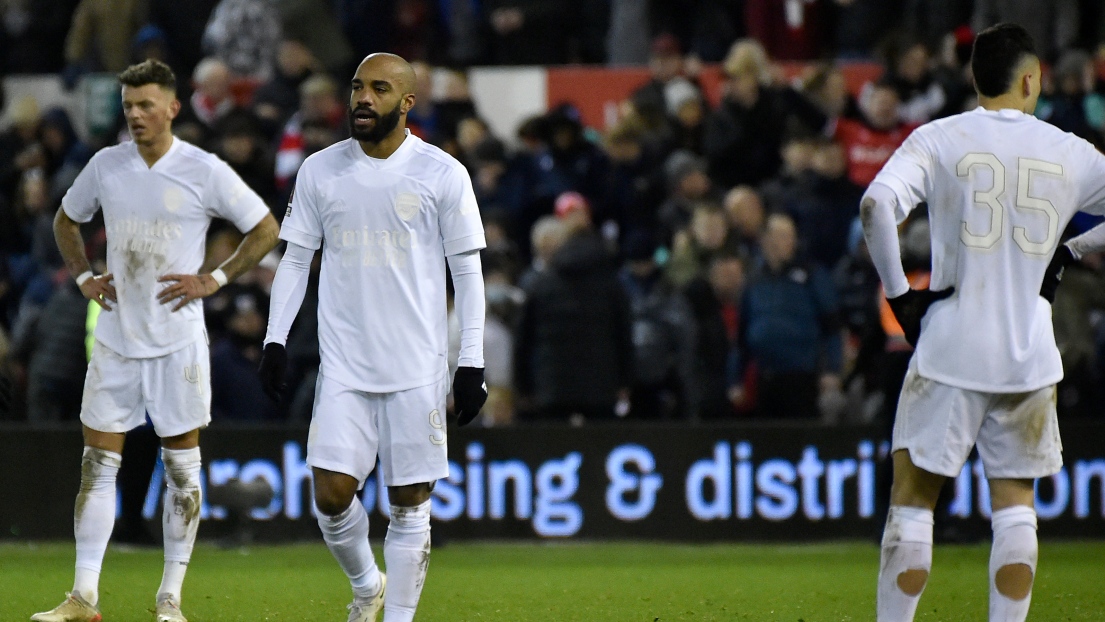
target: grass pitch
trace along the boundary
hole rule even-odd
[[[873,543],[786,545],[679,545],[635,543],[549,544],[452,543],[435,549],[417,620],[494,622],[599,621],[649,622],[731,620],[802,622],[873,620],[875,583],[879,551]],[[183,609],[191,622],[267,621],[342,622],[351,597],[348,584],[320,538],[319,542],[230,550],[198,545],[185,585]],[[1105,542],[1043,543],[1030,621],[1105,620]],[[72,543],[28,544],[0,544],[0,618],[2,622],[27,620],[31,613],[55,606],[72,583]],[[916,620],[949,622],[986,620],[988,546],[936,546],[933,572]],[[162,564],[160,550],[112,548],[108,551],[101,583],[101,607],[105,622],[149,622]]]

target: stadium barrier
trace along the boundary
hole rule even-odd
[[[884,459],[889,446],[880,430],[869,427],[823,427],[807,424],[680,425],[623,423],[576,428],[545,426],[449,431],[450,476],[437,483],[432,500],[436,531],[446,538],[570,538],[696,540],[805,540],[876,537],[888,482]],[[227,537],[247,523],[251,538],[268,541],[318,537],[310,493],[310,470],[305,461],[306,429],[295,427],[237,427],[216,424],[203,437],[205,501],[201,537]],[[81,438],[78,429],[40,429],[8,426],[0,429],[0,470],[3,474],[0,525],[6,538],[70,538],[72,533],[72,508],[79,480]],[[1064,421],[1061,426],[1065,444],[1063,472],[1039,484],[1037,500],[1041,537],[1105,537],[1105,448],[1098,441],[1105,432],[1105,422]],[[988,490],[980,462],[972,460],[947,490],[947,514],[961,532],[988,536]],[[374,516],[377,534],[388,505],[373,475],[366,483],[362,502]],[[163,472],[157,465],[143,510],[153,529],[159,525]],[[258,507],[215,506],[233,498]]]

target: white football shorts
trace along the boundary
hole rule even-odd
[[[918,375],[915,357],[910,363],[900,396],[893,431],[892,449],[908,449],[913,464],[927,471],[949,477],[957,477],[976,443],[985,470],[988,479],[1032,479],[1056,474],[1062,467],[1062,448],[1056,414],[1056,387],[1052,386],[1022,393],[986,393],[954,387]]]
[[[202,338],[181,349],[161,357],[147,358],[129,358],[115,352],[98,341],[94,345],[86,376],[81,411],[81,422],[92,429],[105,432],[124,433],[143,424],[148,413],[157,434],[162,438],[177,436],[208,425],[211,419],[210,357],[206,338]]]
[[[448,476],[447,442],[445,413],[449,379],[447,374],[432,384],[408,390],[388,393],[370,393],[350,388],[320,373],[316,385],[316,391],[307,449],[307,462],[310,466],[353,476],[361,486],[380,460],[382,482],[387,486],[401,486],[425,482],[430,483]]]

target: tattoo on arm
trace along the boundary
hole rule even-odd
[[[53,225],[54,236],[65,264],[72,278],[91,270],[91,266],[86,256],[85,245],[80,229],[80,225],[68,217],[63,209],[59,208],[55,217]]]

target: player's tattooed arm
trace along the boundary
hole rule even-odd
[[[159,282],[172,283],[158,294],[160,304],[177,303],[172,310],[177,311],[192,301],[214,294],[222,286],[240,276],[257,264],[278,243],[279,226],[271,214],[266,214],[262,221],[247,233],[233,255],[211,273],[202,275],[168,274],[159,278]],[[221,273],[221,277],[216,277],[215,273]]]
[[[71,276],[77,280],[78,286],[85,297],[96,302],[105,310],[112,310],[107,301],[116,302],[116,291],[111,282],[113,277],[110,273],[102,275],[92,275],[92,269],[85,253],[85,246],[80,230],[80,224],[70,219],[63,209],[59,208],[55,217],[53,225],[54,235],[65,264]]]

